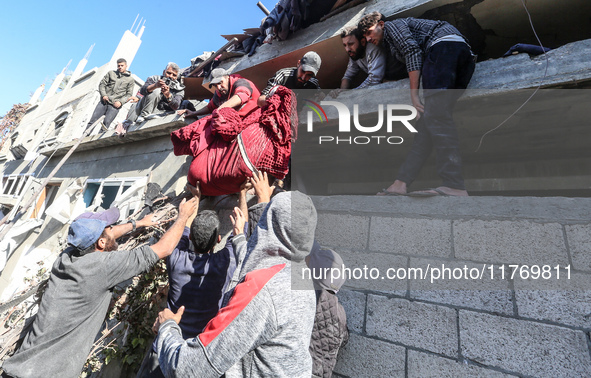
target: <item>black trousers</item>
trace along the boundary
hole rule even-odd
[[[414,137],[411,149],[399,171],[397,179],[409,185],[415,180],[428,157],[434,148],[436,155],[436,165],[438,174],[442,180],[444,186],[456,189],[466,190],[461,170],[462,164],[459,148],[459,139],[457,129],[453,119],[453,108],[469,83],[475,68],[475,64],[469,47],[463,42],[441,42],[434,45],[427,53],[424,60],[422,72],[422,78],[424,93],[425,111],[417,123],[416,128],[418,132]]]

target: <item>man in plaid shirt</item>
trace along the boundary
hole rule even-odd
[[[468,85],[475,68],[475,64],[472,53],[465,37],[453,26],[447,22],[408,18],[386,21],[384,16],[377,11],[365,16],[360,22],[358,27],[369,42],[375,45],[382,45],[388,53],[405,64],[409,75],[412,105],[418,110],[420,119],[415,128],[419,131],[415,136],[412,147],[407,156],[394,183],[378,195],[407,195],[407,186],[413,182],[434,147],[436,152],[437,170],[442,180],[442,187],[408,194],[416,196],[432,196],[441,195],[468,196],[461,171],[461,159],[459,151],[459,139],[452,112],[456,102]],[[419,86],[421,75],[424,92],[424,106],[419,96]]]

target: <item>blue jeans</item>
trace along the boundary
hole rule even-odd
[[[458,133],[453,118],[453,108],[469,82],[475,69],[475,64],[469,47],[465,43],[457,42],[441,42],[436,44],[426,53],[422,70],[422,78],[424,93],[425,111],[415,126],[418,132],[415,136],[411,148],[398,174],[397,179],[409,185],[416,179],[424,163],[434,148],[436,155],[436,165],[437,171],[443,182],[443,186],[457,189],[466,190],[461,170],[462,163],[460,154]]]

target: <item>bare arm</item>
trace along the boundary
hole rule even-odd
[[[266,95],[262,95],[258,98],[257,103],[257,105],[260,107],[264,107],[266,104]]]
[[[419,113],[424,113],[424,107],[420,100],[419,93],[419,87],[421,70],[418,70],[408,72],[410,81],[411,100],[413,105]]]
[[[199,200],[196,196],[191,199],[182,201],[179,207],[179,213],[175,222],[156,244],[151,246],[152,250],[157,254],[159,258],[163,258],[169,256],[177,245],[183,233],[186,222],[191,215],[196,212],[199,204]]]
[[[244,228],[246,221],[246,219],[244,213],[237,207],[235,207],[234,210],[233,215],[230,215],[230,218],[233,225],[233,231],[234,235],[239,235],[244,233]]]
[[[186,118],[195,118],[198,116],[203,115],[210,114],[210,109],[206,106],[196,111],[191,111],[187,109],[178,110],[176,113],[180,115],[184,114]]]
[[[257,203],[266,203],[270,201],[272,195],[275,188],[274,186],[270,186],[267,173],[259,171],[259,172],[253,174],[251,181],[254,187],[256,195],[258,199]]]
[[[230,107],[233,108],[238,108],[241,104],[242,106],[242,101],[240,97],[237,95],[233,95],[233,96],[228,99],[228,100],[218,107],[218,109]]]
[[[188,183],[186,185],[186,190],[190,191],[200,202],[201,195],[199,183],[198,181],[195,186],[193,186]],[[191,227],[191,225],[197,214],[198,210],[198,204],[196,209],[194,213],[191,214],[187,220],[186,224],[184,225],[187,227]]]
[[[242,212],[245,216],[245,221],[248,222],[248,208],[246,196],[246,192],[252,188],[253,186],[249,179],[247,179],[240,187],[238,207]]]
[[[133,223],[125,223],[118,225],[112,227],[112,230],[114,238],[117,239],[133,230]],[[160,222],[153,222],[152,220],[153,214],[148,214],[142,219],[136,222],[136,228],[143,227],[147,227],[160,224]]]

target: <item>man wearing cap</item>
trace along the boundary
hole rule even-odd
[[[273,94],[273,88],[279,85],[284,86],[291,90],[304,89],[311,89],[315,90],[320,89],[319,83],[316,77],[321,65],[321,58],[315,51],[309,51],[299,60],[296,67],[284,68],[276,72],[274,76],[269,79],[266,88],[262,90],[261,95],[258,99],[258,106],[263,107],[266,103],[266,98]]]
[[[216,90],[213,97],[210,101],[207,106],[196,111],[181,110],[177,113],[193,118],[198,116],[212,113],[215,109],[219,109],[229,107],[234,108],[242,118],[257,108],[257,99],[260,93],[254,84],[250,81],[237,74],[231,74],[222,68],[217,68],[212,71],[209,87],[215,86]]]
[[[151,246],[146,245],[129,251],[118,251],[116,239],[139,227],[156,225],[151,214],[136,222],[113,225],[119,218],[119,209],[113,208],[98,214],[86,213],[73,221],[68,231],[68,248],[59,255],[53,266],[47,286],[34,321],[19,350],[3,366],[4,372],[10,377],[78,377],[94,341],[104,321],[112,296],[111,290],[117,285],[148,269],[161,258],[170,255],[182,235],[185,223],[190,215],[196,211],[199,201],[197,197],[180,204],[177,220],[157,243]]]

